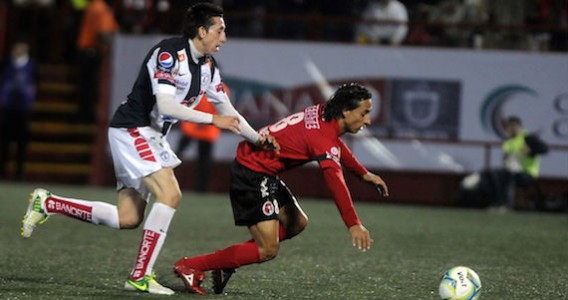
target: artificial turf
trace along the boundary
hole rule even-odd
[[[185,193],[170,228],[166,242],[155,268],[160,282],[180,292],[173,296],[144,295],[121,290],[133,263],[141,236],[141,228],[120,231],[84,223],[57,215],[38,227],[29,240],[20,238],[20,222],[26,207],[28,195],[36,185],[0,182],[0,299],[285,299],[438,299],[438,282],[445,270],[457,265],[466,265],[478,272],[482,282],[482,299],[568,299],[568,215],[562,214],[526,212],[514,212],[502,215],[489,213],[483,210],[387,205],[376,203],[354,203],[363,222],[376,242],[370,252],[362,253],[351,246],[350,237],[333,203],[327,200],[299,199],[301,206],[309,217],[309,225],[303,233],[281,245],[279,256],[271,262],[243,267],[236,272],[222,295],[201,296],[184,292],[183,284],[171,271],[173,262],[180,258],[212,251],[249,238],[247,229],[233,226],[231,210],[227,195]],[[47,184],[43,186],[57,195],[116,203],[116,192],[111,188],[96,188]],[[208,279],[203,285],[209,290],[210,284]]]

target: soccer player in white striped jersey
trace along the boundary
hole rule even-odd
[[[212,57],[226,41],[225,26],[222,7],[207,3],[198,3],[188,9],[184,22],[184,36],[164,40],[155,45],[147,54],[131,92],[115,113],[108,132],[109,140],[117,180],[118,204],[114,205],[104,202],[61,197],[43,189],[36,189],[32,194],[27,211],[23,219],[22,236],[29,239],[37,224],[41,224],[51,215],[57,214],[118,229],[136,229],[142,222],[150,195],[154,195],[155,200],[143,225],[143,235],[132,271],[124,285],[125,289],[156,294],[174,295],[174,291],[157,283],[152,270],[166,237],[169,226],[181,198],[181,192],[173,169],[181,163],[166,139],[170,127],[179,120],[214,125],[241,135],[248,141],[262,148],[279,150],[279,146],[272,136],[258,134],[234,108],[223,88],[220,74]],[[214,115],[197,111],[193,109],[201,100],[205,94],[220,115]]]

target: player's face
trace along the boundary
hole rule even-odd
[[[371,118],[370,113],[372,109],[372,103],[371,99],[360,101],[360,105],[356,108],[350,111],[346,110],[343,113],[344,116],[343,121],[343,132],[355,133],[361,130],[362,128],[371,124]]]
[[[225,23],[223,17],[213,17],[214,23],[207,31],[204,27],[200,28],[200,33],[202,49],[205,54],[213,55],[219,51],[219,49],[226,41]]]

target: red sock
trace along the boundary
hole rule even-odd
[[[190,258],[186,258],[182,259],[185,266],[204,271],[216,269],[224,269],[237,268],[241,266],[259,262],[260,258],[257,246],[253,239],[243,243],[233,245],[225,249],[217,251],[213,253],[203,255]]]
[[[280,224],[279,225],[279,241],[282,241],[286,239],[286,228]]]
[[[223,269],[238,268],[241,266],[260,262],[260,258],[257,246],[253,238],[243,243],[236,244],[225,249],[217,251],[213,253],[203,255],[189,258],[182,259],[184,265],[202,271],[217,269]],[[286,239],[286,228],[279,224],[279,241]]]

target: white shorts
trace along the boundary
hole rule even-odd
[[[138,191],[144,199],[149,200],[150,192],[142,182],[142,178],[155,172],[165,167],[177,167],[181,162],[172,150],[165,136],[151,127],[127,128],[114,128],[110,127],[108,131],[109,145],[112,155],[117,183],[117,191],[126,188],[132,188]]]

